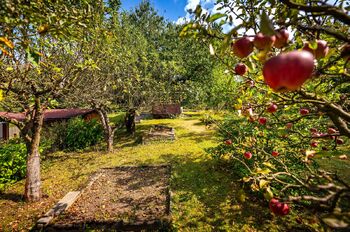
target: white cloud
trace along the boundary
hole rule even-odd
[[[189,10],[193,10],[195,9],[197,5],[199,5],[201,1],[199,0],[188,0],[187,3],[187,5],[185,7],[185,11]]]
[[[216,0],[187,0],[187,3],[183,11],[187,11],[185,16],[178,19],[175,23],[181,25],[190,22],[192,18],[193,20],[193,15],[189,14],[188,11],[192,9],[192,11],[196,9],[197,5],[201,5],[202,7],[202,12],[203,14],[208,12],[212,14],[217,13],[226,13],[227,9],[223,8],[219,10],[220,4],[215,4]],[[233,28],[238,25],[242,23],[242,19],[237,19],[234,13],[230,13],[229,15],[233,18],[233,20],[232,24],[227,23],[222,26],[223,30],[224,33],[228,33]],[[237,8],[235,11],[236,14],[241,14],[242,10]],[[253,30],[249,30],[246,34],[250,35],[254,34]],[[240,29],[237,33],[243,34],[244,30]]]
[[[196,10],[194,9],[198,6],[196,5],[201,5],[202,7],[206,7],[210,6],[212,9],[214,2],[215,4],[216,0],[187,0],[187,5],[185,7],[185,11],[190,10]]]
[[[175,24],[180,25],[182,25],[188,23],[190,20],[186,17],[182,17],[178,18],[178,19],[175,23]]]

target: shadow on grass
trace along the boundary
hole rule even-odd
[[[229,164],[208,158],[199,159],[191,158],[194,155],[166,154],[159,156],[159,161],[168,163],[172,165],[172,171],[171,184],[173,212],[175,227],[180,230],[190,228],[195,229],[202,228],[214,228],[214,231],[253,231],[257,230],[262,231],[316,231],[308,226],[296,224],[296,215],[291,215],[281,218],[274,217],[269,210],[267,201],[255,194],[243,191],[241,183]],[[155,160],[146,160],[141,163],[152,164]]]
[[[212,140],[213,136],[213,133],[210,131],[206,131],[202,132],[190,132],[183,134],[178,138],[181,139],[187,139],[195,141],[196,143],[200,143],[205,141]]]
[[[0,200],[7,200],[15,202],[23,202],[24,200],[24,196],[20,194],[14,193],[0,193]]]

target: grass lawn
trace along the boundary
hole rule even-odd
[[[199,122],[200,113],[192,115],[178,119],[146,120],[137,125],[137,133],[135,137],[116,136],[115,152],[111,155],[101,151],[93,151],[78,153],[68,153],[60,152],[47,155],[42,164],[42,189],[45,196],[41,202],[29,204],[22,201],[21,197],[24,187],[24,180],[16,183],[0,196],[0,231],[14,231],[29,230],[40,216],[50,208],[68,192],[84,187],[90,175],[101,168],[123,165],[172,164],[172,174],[171,179],[173,230],[178,231],[281,231],[278,225],[283,224],[289,226],[295,223],[298,213],[292,210],[291,214],[281,219],[272,216],[268,209],[267,203],[252,196],[244,196],[237,178],[229,173],[229,166],[211,158],[205,153],[204,149],[215,145],[219,142],[215,135],[215,131],[208,129]],[[175,127],[177,140],[173,142],[163,142],[141,145],[139,137],[142,132],[157,124],[163,124]],[[309,220],[302,222],[316,228],[315,221],[311,212]],[[286,227],[282,231],[287,231]]]

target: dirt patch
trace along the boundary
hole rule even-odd
[[[138,167],[130,166],[119,167],[111,169],[103,169],[102,174],[89,188],[85,189],[81,195],[73,205],[63,214],[50,223],[47,230],[78,230],[90,228],[93,229],[107,229],[130,230],[137,231],[141,230],[167,228],[170,223],[170,203],[169,188],[170,166],[144,166]]]
[[[172,141],[175,140],[175,130],[174,128],[162,125],[156,125],[150,129],[150,131],[145,133],[142,138],[142,142],[143,144],[147,144],[154,141],[164,141],[168,140]]]

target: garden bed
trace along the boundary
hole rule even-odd
[[[47,231],[75,230],[79,231],[83,229],[122,230],[132,230],[132,231],[165,229],[169,227],[170,223],[170,200],[169,187],[170,167],[165,165],[160,166],[125,166],[107,169],[103,169],[100,176],[88,187],[82,193],[69,209],[54,219],[46,228]]]
[[[147,132],[143,135],[142,139],[142,143],[145,144],[155,141],[171,141],[175,140],[175,130],[174,128],[162,125],[156,125],[153,127]]]

